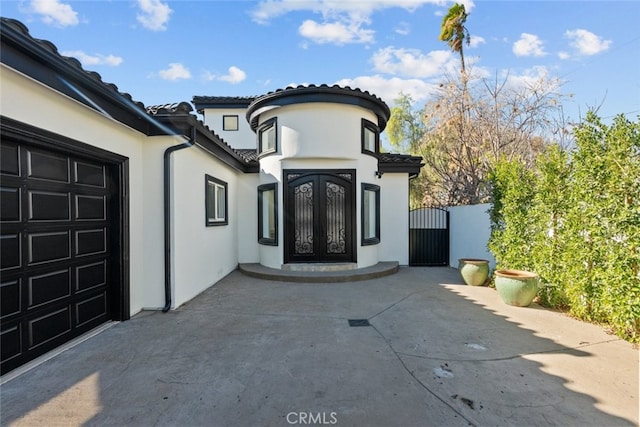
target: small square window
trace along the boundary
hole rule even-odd
[[[277,152],[277,126],[276,117],[268,120],[259,127],[257,132],[258,136],[258,154],[261,155]]]
[[[228,225],[228,206],[227,183],[205,174],[205,197],[206,219],[206,226]]]
[[[278,220],[277,197],[277,185],[274,183],[262,185],[258,187],[258,241],[260,244],[278,246]]]
[[[239,122],[238,115],[223,115],[223,130],[226,131],[238,131],[239,127]]]
[[[370,245],[380,243],[380,187],[376,185],[363,183],[362,186],[362,216],[361,227],[362,245]]]
[[[379,153],[379,131],[377,126],[373,123],[367,120],[362,119],[362,153]]]

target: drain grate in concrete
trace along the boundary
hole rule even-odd
[[[368,320],[369,319],[349,319],[348,321],[350,326],[352,327],[371,326]]]

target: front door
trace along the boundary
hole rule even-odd
[[[285,212],[285,236],[284,255],[285,263],[303,262],[307,263],[332,262],[355,262],[356,258],[354,249],[355,217],[355,170],[284,170],[285,190],[284,208]]]

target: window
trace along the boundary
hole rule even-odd
[[[379,131],[377,126],[373,123],[365,119],[362,119],[362,153],[379,153]]]
[[[258,154],[261,155],[272,153],[277,151],[277,123],[276,118],[272,118],[263,123],[258,129]]]
[[[223,130],[226,131],[238,131],[239,127],[238,115],[223,115]]]
[[[206,217],[206,226],[228,225],[228,210],[227,187],[227,183],[217,179],[208,175],[205,175],[205,195]]]
[[[258,241],[260,244],[278,246],[278,221],[277,198],[277,188],[275,183],[262,185],[258,187]]]
[[[380,187],[376,185],[363,183],[362,186],[362,223],[361,225],[362,245],[370,245],[380,243]]]

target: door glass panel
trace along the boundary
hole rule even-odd
[[[346,253],[346,229],[345,206],[345,188],[335,183],[326,181],[326,227],[327,233],[326,237],[327,243],[327,254],[342,254]]]
[[[295,220],[294,229],[295,234],[294,251],[295,254],[313,254],[314,249],[313,246],[314,215],[313,206],[313,182],[306,182],[294,188],[294,216]]]

